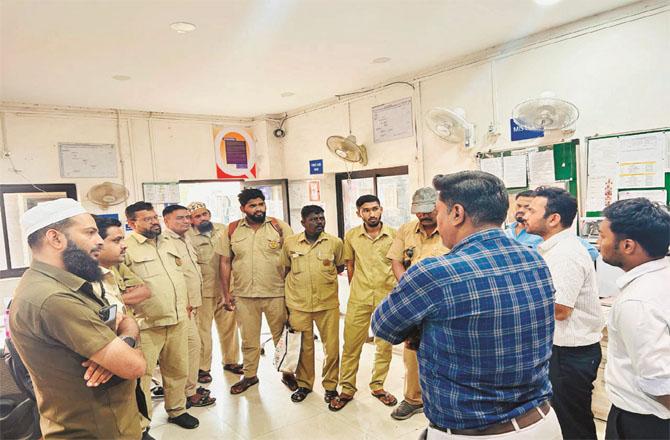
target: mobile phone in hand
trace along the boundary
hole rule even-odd
[[[100,309],[98,313],[100,317],[107,326],[114,331],[116,331],[116,325],[117,305],[113,303],[112,305],[106,306]]]

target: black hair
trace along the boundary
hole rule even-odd
[[[502,180],[492,174],[480,171],[462,171],[445,175],[436,175],[433,179],[433,185],[439,193],[440,200],[450,208],[457,204],[461,205],[470,218],[474,226],[489,224],[501,225],[506,218],[509,205],[508,193]]]
[[[559,214],[561,219],[561,225],[566,228],[571,226],[575,218],[577,211],[577,201],[574,196],[564,189],[551,187],[540,187],[535,190],[535,197],[543,197],[547,199],[544,217],[545,218],[552,214]]]
[[[368,203],[375,202],[380,205],[381,205],[381,203],[378,197],[374,195],[370,194],[366,194],[359,197],[356,201],[356,205],[357,209],[361,207],[363,204]]]
[[[310,214],[319,214],[324,213],[324,209],[321,207],[317,205],[305,205],[301,210],[301,216],[304,221]]]
[[[516,200],[521,197],[534,197],[536,196],[536,192],[532,190],[525,190],[520,192],[515,195],[515,200]]]
[[[54,229],[65,234],[65,230],[71,225],[71,218],[67,218],[50,225],[48,225],[33,232],[27,237],[27,243],[31,249],[36,249],[40,247],[42,239],[45,237],[46,233],[49,229]]]
[[[188,211],[188,209],[187,208],[183,206],[178,204],[173,204],[175,205],[169,205],[164,208],[162,212],[162,216],[164,217],[173,212],[179,210],[184,210]]]
[[[617,240],[628,239],[636,241],[650,257],[657,258],[663,257],[668,251],[670,244],[670,215],[667,210],[657,203],[653,203],[645,198],[634,198],[615,202],[603,210],[603,215],[610,223],[610,229],[617,236]]]
[[[137,212],[142,211],[150,211],[155,209],[152,204],[148,202],[142,201],[137,202],[127,206],[125,210],[125,214],[127,219],[131,220],[135,220]]]
[[[95,216],[94,217],[99,234],[103,240],[107,238],[108,232],[108,228],[113,227],[121,227],[122,223],[118,219],[109,217]]]
[[[241,206],[245,206],[249,201],[254,199],[259,198],[265,202],[265,196],[261,190],[254,188],[246,188],[238,194],[238,199]]]

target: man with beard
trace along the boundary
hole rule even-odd
[[[159,361],[162,376],[165,399],[165,409],[168,415],[168,422],[176,424],[186,429],[198,428],[199,420],[186,412],[186,400],[184,394],[188,372],[188,357],[183,355],[188,352],[188,326],[187,315],[188,295],[182,267],[184,261],[172,242],[161,235],[162,230],[154,208],[150,203],[140,201],[128,206],[125,211],[128,223],[133,230],[127,240],[126,265],[146,283],[151,292],[151,297],[137,304],[132,307],[141,329],[143,343],[142,348],[147,360],[148,369],[142,380],[142,387],[147,400],[147,407],[152,407],[149,393],[153,371]],[[149,429],[146,421],[143,427]]]
[[[287,238],[281,253],[281,261],[286,270],[286,302],[289,312],[289,322],[292,329],[302,332],[302,343],[296,376],[299,387],[290,397],[293,402],[302,402],[312,390],[315,378],[314,363],[314,343],[313,324],[317,327],[321,336],[325,357],[322,370],[322,384],[325,391],[324,401],[328,404],[338,396],[337,390],[339,363],[339,308],[337,275],[344,270],[344,262],[342,258],[343,244],[340,239],[325,232],[325,220],[323,208],[315,205],[307,205],[300,210],[304,232]]]
[[[350,230],[345,234],[343,258],[346,264],[348,277],[351,286],[344,326],[344,339],[340,375],[342,390],[337,399],[331,402],[330,409],[337,410],[343,408],[353,397],[356,392],[356,377],[363,345],[367,339],[371,316],[378,304],[393,288],[396,282],[391,266],[391,260],[386,256],[396,235],[396,231],[382,222],[383,209],[378,198],[373,195],[363,195],[356,200],[357,214],[362,220],[363,224]],[[382,388],[388,372],[392,356],[392,345],[383,339],[375,338],[376,351],[370,386],[372,395],[388,406],[397,404],[397,399]]]
[[[109,305],[106,295],[98,297],[93,290],[92,283],[98,283],[102,277],[97,260],[102,243],[93,217],[77,202],[71,199],[60,199],[41,203],[25,212],[21,219],[21,225],[32,253],[32,263],[21,279],[11,304],[9,324],[13,341],[32,378],[40,414],[40,425],[44,438],[141,438],[140,416],[135,395],[136,379],[144,374],[147,366],[142,353],[135,345],[139,344],[140,332],[135,320],[125,315],[116,323],[104,313]]]
[[[525,215],[527,232],[537,234],[544,239],[537,249],[548,265],[555,290],[555,327],[549,375],[553,390],[552,401],[565,439],[596,439],[596,430],[591,409],[593,382],[596,378],[601,358],[600,341],[604,324],[604,318],[599,299],[595,269],[589,255],[571,227],[577,211],[577,200],[564,189],[548,187],[538,189]]]
[[[186,236],[186,232],[190,229],[191,224],[189,211],[183,206],[179,205],[169,205],[162,212],[166,227],[165,236],[174,246],[181,255],[182,268],[187,287],[188,297],[187,315],[188,325],[188,374],[185,391],[187,408],[192,406],[199,407],[209,406],[215,403],[216,399],[210,396],[210,391],[202,387],[197,387],[199,364],[200,360],[201,342],[196,321],[202,301],[202,292],[203,280],[197,261],[197,255],[193,246]]]
[[[409,267],[428,257],[439,256],[443,255],[449,251],[443,244],[437,228],[436,215],[437,192],[430,187],[419,188],[413,195],[411,211],[418,218],[403,225],[398,230],[394,241],[387,254],[391,264],[396,280],[400,279]],[[397,420],[404,420],[423,411],[422,395],[419,380],[419,369],[416,351],[417,347],[409,340],[404,343],[403,358],[405,368],[404,391],[404,399],[396,409],[391,413],[391,417]]]
[[[224,309],[220,275],[220,256],[214,252],[215,245],[227,231],[225,225],[211,222],[211,213],[203,202],[193,202],[188,205],[191,221],[191,227],[186,234],[195,248],[198,258],[198,262],[203,279],[202,304],[198,312],[197,319],[202,346],[199,365],[198,381],[202,383],[209,383],[213,380],[210,374],[212,359],[212,321],[215,321],[220,344],[223,366],[223,370],[239,375],[243,373],[242,366],[239,362],[239,341],[235,313]]]
[[[670,214],[662,207],[644,198],[617,201],[603,210],[604,219],[600,224],[599,244],[603,259],[606,263],[622,268],[625,272],[616,282],[621,292],[616,298],[608,319],[608,349],[605,379],[608,397],[613,405],[607,418],[606,439],[638,439],[643,438],[670,439],[670,296],[667,291],[670,284],[670,264],[666,256],[670,242]]]
[[[261,349],[260,344],[262,315],[265,314],[275,345],[280,338],[286,318],[286,309],[284,297],[284,269],[281,263],[281,250],[284,239],[294,233],[289,225],[280,220],[266,216],[265,196],[260,190],[253,188],[246,188],[238,196],[241,212],[245,215],[242,219],[231,223],[214,250],[220,257],[220,270],[224,307],[228,310],[235,310],[242,341],[243,371],[244,377],[230,388],[231,394],[239,394],[258,383],[257,372]],[[281,381],[294,392],[298,387],[294,375],[284,373]],[[234,274],[231,284],[231,270]]]

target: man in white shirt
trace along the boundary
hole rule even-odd
[[[598,295],[595,270],[591,258],[571,227],[577,212],[577,201],[570,193],[558,188],[538,188],[525,216],[527,233],[540,235],[544,240],[537,249],[547,262],[555,289],[555,316],[556,322],[553,347],[549,374],[553,389],[552,401],[565,439],[597,439],[591,406],[593,385],[601,359],[600,342],[604,320]]]
[[[605,219],[600,225],[599,244],[603,259],[607,263],[622,268],[626,273],[615,281],[621,292],[613,304],[608,323],[608,354],[605,374],[607,395],[613,405],[608,416],[606,434],[606,439],[670,439],[670,293],[670,264],[666,256],[670,242],[670,214],[663,208],[643,197],[615,202],[603,211]]]

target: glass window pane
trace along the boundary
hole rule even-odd
[[[394,228],[397,228],[411,219],[410,206],[409,179],[409,175],[397,175],[393,176],[377,177],[377,184],[378,196],[384,210],[383,215],[383,219],[384,223]]]
[[[359,197],[366,194],[374,194],[374,178],[370,177],[371,178],[360,178],[342,181],[343,214],[344,220],[344,232],[362,223],[356,214],[356,207],[355,203],[358,198]]]

